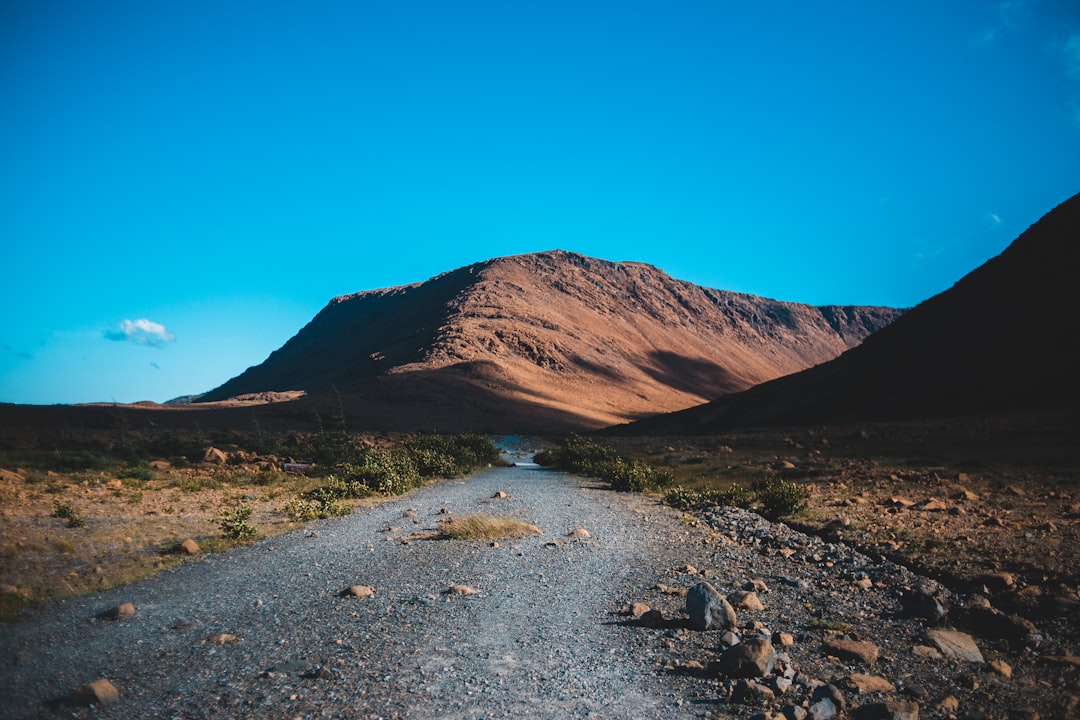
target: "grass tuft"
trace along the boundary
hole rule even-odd
[[[503,516],[492,516],[480,514],[473,514],[460,517],[452,517],[439,522],[438,528],[440,537],[458,540],[474,540],[524,537],[538,535],[542,532],[538,527],[517,519]]]

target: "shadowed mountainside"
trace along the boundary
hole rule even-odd
[[[560,251],[497,258],[455,270],[421,283],[336,297],[306,327],[263,362],[201,397],[198,404],[252,393],[304,390],[308,396],[288,405],[342,405],[356,429],[460,429],[557,432],[596,428],[697,404],[834,358],[901,314],[895,309],[846,306],[814,307],[705,288],[674,279],[654,267],[637,263],[615,263]]]
[[[920,304],[888,327],[832,361],[695,408],[610,430],[619,434],[708,434],[735,428],[855,421],[926,419],[953,416],[1032,411],[1075,412],[1080,406],[1080,288],[1075,273],[1080,264],[1080,198],[1079,194],[1058,206],[1026,231],[1003,252],[960,280],[950,289]]]

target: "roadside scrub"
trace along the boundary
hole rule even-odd
[[[656,467],[640,459],[623,456],[613,448],[577,435],[572,435],[557,448],[536,454],[534,461],[541,465],[554,466],[561,470],[588,477],[596,478],[609,484],[613,490],[628,492],[658,492],[672,483],[673,475],[669,469]]]

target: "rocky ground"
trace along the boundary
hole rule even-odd
[[[699,473],[768,471],[801,477],[811,492],[810,510],[796,521],[820,538],[730,507],[683,513],[648,497],[617,494],[553,472],[532,469],[492,470],[462,482],[450,482],[223,555],[199,556],[144,582],[48,605],[0,631],[2,717],[494,717],[815,717],[1051,718],[1076,716],[1080,687],[1075,570],[1075,512],[1069,475],[986,468],[963,475],[954,467],[899,464],[870,456],[831,457],[809,438],[744,438],[731,451],[718,440],[665,442],[646,450]],[[430,540],[438,519],[474,510],[495,511],[538,524],[543,535],[498,543]],[[92,690],[77,698],[70,692],[99,678],[100,707],[90,709]],[[353,584],[374,589],[371,597],[338,597]],[[451,586],[472,588],[475,594],[454,593]]]

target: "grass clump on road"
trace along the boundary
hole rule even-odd
[[[539,535],[542,531],[536,526],[515,518],[480,514],[473,514],[460,517],[451,517],[440,522],[438,526],[439,536],[446,539],[463,540],[491,540],[503,538],[518,538]]]

